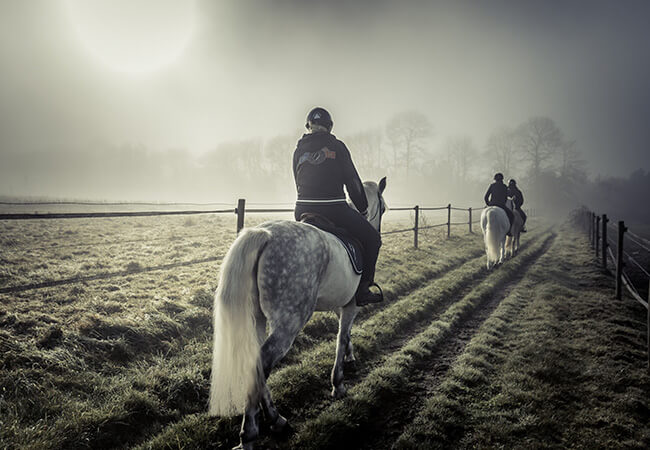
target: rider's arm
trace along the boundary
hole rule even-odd
[[[485,204],[488,205],[489,205],[489,198],[491,193],[492,187],[492,185],[491,184],[487,191],[484,197]]]
[[[294,180],[298,179],[297,178],[297,171],[299,158],[298,157],[298,152],[296,151],[294,151],[293,156],[293,170]]]
[[[345,186],[349,196],[359,212],[363,214],[367,212],[368,204],[363,185],[352,161],[348,148],[340,141],[341,150],[338,152],[341,156],[341,161]]]
[[[519,201],[518,202],[518,207],[520,207],[522,206],[524,202],[524,198],[523,194],[520,189],[518,192]]]

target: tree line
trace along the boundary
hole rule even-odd
[[[445,204],[449,202],[465,206],[481,206],[483,195],[495,172],[503,172],[506,178],[516,178],[531,206],[568,209],[583,199],[591,198],[585,187],[602,190],[602,185],[588,180],[586,166],[575,140],[569,139],[552,118],[544,116],[532,117],[518,124],[503,126],[492,131],[484,142],[476,142],[468,133],[441,137],[426,115],[418,111],[403,111],[392,116],[385,124],[340,137],[346,144],[363,179],[378,179],[386,174],[391,181],[391,199],[400,204]],[[290,160],[302,130],[291,132],[266,139],[256,138],[220,143],[204,154],[196,155],[182,149],[153,151],[140,144],[111,145],[101,144],[92,149],[36,152],[7,155],[0,174],[0,195],[138,200],[229,202],[243,196],[258,202],[291,202],[296,197]]]

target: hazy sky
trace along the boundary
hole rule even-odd
[[[431,145],[436,148],[451,134],[468,133],[481,148],[490,132],[501,125],[516,125],[533,115],[550,115],[570,139],[576,139],[592,174],[626,175],[639,167],[650,170],[650,1],[626,1],[384,1],[235,0],[225,1],[116,1],[110,2],[0,0],[0,157],[10,151],[48,150],[54,152],[67,147],[93,148],[98,143],[141,143],[152,149],[184,148],[198,154],[215,147],[221,141],[289,134],[302,127],[307,110],[318,104],[332,111],[337,136],[383,125],[393,113],[416,108],[428,115],[437,131]]]

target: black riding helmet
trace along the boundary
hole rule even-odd
[[[514,179],[510,179],[508,184],[511,185],[516,186],[516,180]]]
[[[307,117],[305,126],[309,131],[310,127],[310,124],[314,124],[323,126],[330,130],[332,129],[333,123],[331,116],[328,111],[321,107],[316,107],[310,111]]]
[[[494,180],[498,181],[502,181],[504,178],[503,174],[501,173],[496,173],[494,176]]]

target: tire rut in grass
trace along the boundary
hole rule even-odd
[[[330,448],[333,444],[360,447],[368,436],[379,436],[390,431],[391,417],[398,418],[399,423],[405,423],[416,400],[406,388],[411,386],[397,387],[407,374],[428,372],[425,360],[429,360],[434,352],[447,352],[452,360],[454,354],[459,354],[464,346],[462,342],[448,339],[453,329],[465,326],[471,336],[482,321],[477,311],[491,299],[496,297],[495,307],[501,297],[493,293],[502,286],[511,285],[513,277],[509,272],[490,272],[493,286],[476,285],[479,289],[451,305],[437,320],[433,320],[423,333],[414,336],[403,348],[384,359],[387,363],[374,368],[353,390],[350,396],[343,400],[332,404],[313,421],[303,422],[305,426],[301,428],[292,443],[302,448]],[[554,236],[547,233],[536,246],[527,254],[523,254],[519,272],[524,271],[545,252]],[[387,448],[386,437],[380,437],[374,442],[375,448]],[[390,411],[385,418],[376,423],[373,415],[380,411]],[[448,363],[440,366],[440,373],[445,373]],[[476,317],[477,323],[472,323],[468,317]],[[485,318],[492,311],[488,307]],[[441,350],[444,345],[448,346],[446,350]],[[424,369],[420,368],[425,363]]]
[[[361,431],[361,435],[373,437],[358,447],[362,449],[374,449],[391,448],[393,442],[401,435],[404,425],[410,423],[417,414],[426,398],[433,393],[457,358],[462,354],[466,346],[471,340],[484,322],[488,319],[504,298],[510,294],[524,277],[539,258],[548,251],[555,237],[551,236],[531,260],[526,263],[516,275],[498,294],[491,297],[461,323],[451,329],[451,334],[430,357],[420,361],[415,365],[414,370],[405,381],[405,386],[400,395],[386,400],[387,404],[379,410],[387,413],[382,416],[375,416],[370,424]]]
[[[386,301],[373,307],[360,310],[355,320],[355,324],[359,325],[401,298],[409,295],[426,285],[433,279],[440,278],[464,265],[469,260],[477,259],[484,251],[480,249],[466,252],[465,259],[454,258],[441,269],[434,270],[430,269],[425,271],[414,277],[413,284],[409,283],[403,284],[395,289],[387,289],[384,294]],[[277,368],[300,362],[300,353],[308,350],[320,341],[331,339],[335,339],[338,331],[338,319],[332,314],[320,317],[316,320],[310,320],[294,342],[289,352],[279,364]],[[421,282],[417,282],[417,278],[422,278]]]
[[[435,281],[455,273],[468,264],[480,261],[486,257],[483,248],[468,252],[465,260],[449,263],[443,270],[434,271],[431,278],[408,288],[398,289],[393,292],[387,292],[388,301],[374,307],[361,310],[355,321],[355,328],[360,326],[395,303],[404,299]],[[304,330],[300,333],[289,352],[274,369],[274,371],[293,364],[300,363],[303,359],[304,352],[308,352],[320,343],[335,340],[338,330],[338,320],[333,317],[328,320],[323,318],[316,327],[320,332],[316,338],[313,323],[308,323]],[[530,240],[523,243],[520,248],[522,251],[537,241],[544,233],[541,232],[532,235]],[[471,287],[465,288],[460,293],[454,290],[448,294],[458,297],[464,296]],[[483,278],[489,274],[481,268],[475,276]],[[422,324],[414,323],[414,327],[422,328]],[[354,343],[354,330],[353,332],[353,345]]]

